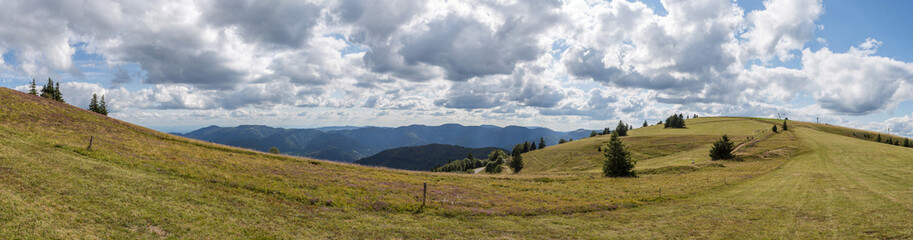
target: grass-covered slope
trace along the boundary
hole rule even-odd
[[[624,139],[640,161],[640,178],[603,178],[589,166],[546,167],[516,175],[476,175],[399,171],[268,154],[182,138],[154,131],[66,105],[0,87],[0,238],[192,238],[196,239],[257,238],[619,238],[690,237],[789,237],[791,233],[814,237],[910,237],[909,229],[910,206],[902,197],[910,195],[911,149],[835,135],[809,125],[769,137],[743,150],[746,161],[705,163],[706,149],[684,141],[663,139],[704,138],[709,142],[725,131],[732,136],[752,136],[755,121],[768,128],[767,120],[743,119],[704,126],[689,121],[689,128],[665,135],[662,129],[637,129]],[[592,155],[584,148],[571,148],[587,139],[529,152]],[[423,182],[429,185],[427,205],[421,209]],[[739,226],[756,223],[755,232],[740,231]],[[682,144],[654,151],[651,145]],[[733,132],[712,129],[738,125]],[[94,137],[92,150],[86,149],[90,137]],[[833,228],[832,235],[815,234]],[[686,156],[693,156],[696,163],[692,166]],[[872,149],[846,147],[872,145]],[[570,159],[582,164],[594,161]],[[715,228],[714,222],[729,225]],[[846,211],[863,211],[842,216]],[[638,137],[650,140],[630,141]]]
[[[758,138],[769,132],[772,125],[763,121],[745,118],[704,117],[686,120],[686,129],[665,128],[661,125],[654,125],[629,131],[629,136],[621,137],[628,147],[634,160],[638,160],[637,169],[642,170],[677,165],[690,165],[709,161],[708,150],[713,142],[719,139],[722,135],[726,134],[738,144],[747,141],[751,138]],[[524,158],[527,168],[523,171],[530,172],[600,172],[605,156],[597,149],[610,141],[610,135],[602,135],[565,143],[526,153]]]

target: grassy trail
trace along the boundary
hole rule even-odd
[[[817,238],[840,239],[875,238],[913,238],[913,204],[909,201],[913,193],[913,149],[905,148],[839,136],[805,128],[795,128],[795,132],[810,152],[794,158],[775,171],[721,191],[682,201],[615,212],[603,219],[612,222],[625,223],[627,230],[608,233],[612,236],[730,238]]]

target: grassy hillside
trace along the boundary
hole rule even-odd
[[[742,138],[764,134],[756,131],[770,127],[764,120],[738,118],[701,118],[688,121],[689,129],[678,130],[645,128],[634,130],[624,140],[639,161],[640,178],[606,179],[593,170],[595,149],[586,150],[588,141],[600,141],[600,137],[576,141],[528,153],[529,171],[522,174],[478,175],[413,172],[366,167],[256,152],[183,138],[154,131],[59,103],[0,87],[0,207],[0,238],[463,238],[540,238],[769,237],[910,237],[911,204],[902,197],[911,195],[913,150],[829,133],[830,126],[797,123],[792,131],[773,135],[743,150],[744,162],[707,162],[705,145],[723,133]],[[429,185],[427,205],[421,209],[423,182]],[[86,149],[90,137],[94,137],[92,150]]]
[[[719,139],[722,135],[726,134],[737,143],[746,142],[749,137],[756,138],[770,132],[771,125],[764,121],[741,118],[730,118],[707,117],[686,120],[686,129],[663,128],[660,124],[637,129],[630,131],[629,136],[621,138],[628,146],[634,160],[638,160],[637,169],[641,170],[678,165],[689,165],[693,163],[704,163],[709,161],[708,150],[713,142]],[[597,149],[610,141],[610,135],[602,135],[565,143],[526,153],[524,157],[528,172],[599,172],[605,157]]]

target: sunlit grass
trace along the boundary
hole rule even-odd
[[[849,157],[826,155],[819,170],[841,181],[859,180],[847,195],[871,191],[883,197],[865,198],[875,216],[888,215],[879,225],[878,234],[853,236],[896,236],[905,232],[889,229],[909,223],[899,219],[911,214],[885,211],[889,206],[910,209],[909,204],[890,201],[910,194],[910,149],[823,133],[829,127],[797,122],[794,130],[772,136],[740,151],[743,161],[709,162],[708,145],[724,133],[738,141],[761,135],[773,120],[737,118],[701,118],[688,120],[688,129],[664,129],[655,126],[632,131],[623,139],[638,162],[639,178],[600,178],[602,154],[596,149],[609,139],[605,136],[583,139],[526,153],[527,167],[522,174],[462,174],[415,172],[366,167],[256,152],[172,136],[0,87],[0,207],[0,237],[43,238],[264,238],[477,238],[492,237],[557,238],[654,237],[654,235],[680,237],[772,236],[789,237],[786,233],[752,235],[727,226],[714,233],[708,223],[744,224],[747,218],[767,224],[756,228],[761,231],[775,231],[784,226],[776,219],[791,214],[789,204],[810,195],[791,196],[821,186],[831,200],[850,197],[839,195],[842,185],[820,183],[812,178],[797,178],[800,187],[787,187],[792,181],[788,171],[820,150],[841,151],[850,156],[857,141],[872,145],[878,152]],[[849,217],[844,220],[801,225],[790,230],[814,229],[861,222],[865,218]],[[836,177],[838,172],[853,172],[868,156],[884,159],[884,163],[867,166],[850,177]],[[429,183],[428,205],[420,210],[423,183]],[[709,221],[691,228],[688,218]],[[85,149],[90,136],[94,138],[92,150]],[[761,211],[764,207],[776,207],[771,215]],[[827,198],[811,204],[833,204]],[[737,216],[722,215],[728,211],[741,213]],[[840,209],[852,210],[846,205],[835,205]],[[775,184],[785,191],[763,184]],[[754,189],[768,189],[756,194]],[[813,237],[833,236],[806,234]]]

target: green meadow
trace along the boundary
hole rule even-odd
[[[192,239],[334,239],[454,239],[659,238],[801,238],[851,239],[866,238],[898,239],[913,238],[913,149],[876,142],[862,135],[879,133],[790,120],[790,131],[770,132],[770,127],[783,121],[771,119],[720,117],[704,117],[686,120],[686,129],[664,129],[658,125],[636,129],[622,139],[636,161],[637,178],[605,178],[600,174],[603,158],[600,147],[610,139],[606,136],[590,137],[525,153],[526,168],[519,174],[467,174],[402,171],[264,153],[178,137],[144,128],[54,101],[0,87],[0,239],[159,239],[163,238]],[[726,133],[739,147],[736,160],[711,161],[708,155],[710,145]]]

